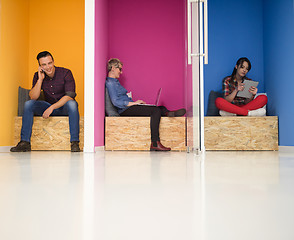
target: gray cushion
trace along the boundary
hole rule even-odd
[[[29,89],[25,89],[19,86],[18,91],[18,116],[23,116],[24,107],[24,103],[29,100],[30,100],[29,93],[30,90]]]
[[[216,98],[220,97],[224,97],[223,96],[222,92],[217,92],[212,90],[209,95],[208,105],[207,114],[205,115],[210,116],[220,116],[219,113],[219,109],[216,107],[215,102]]]
[[[105,88],[105,111],[107,116],[120,116],[117,111],[117,110],[114,105],[113,105],[109,96],[109,94],[107,88]]]

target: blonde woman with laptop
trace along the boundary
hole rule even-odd
[[[162,106],[151,105],[147,105],[145,101],[141,100],[133,101],[132,98],[127,95],[127,91],[120,83],[118,79],[122,73],[122,69],[123,63],[119,59],[113,58],[108,61],[108,76],[106,79],[106,87],[110,98],[112,103],[116,108],[120,116],[150,116],[151,140],[150,151],[170,151],[171,148],[163,146],[160,141],[159,132],[159,127],[161,116],[175,117],[182,116],[186,113],[186,109],[182,109],[175,111],[169,111],[166,107]]]

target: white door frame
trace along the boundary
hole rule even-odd
[[[94,65],[95,61],[95,51],[94,53],[95,47],[95,0],[85,0],[85,34],[84,53],[85,51],[84,58],[84,91],[84,152],[94,152],[94,99],[95,67]]]

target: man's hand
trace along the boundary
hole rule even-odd
[[[43,69],[42,70],[41,66],[39,66],[38,71],[38,80],[43,81],[43,80],[45,77],[45,73]]]
[[[38,79],[34,87],[30,90],[29,95],[32,100],[36,100],[38,99],[40,95],[41,89],[42,84],[45,77],[45,73],[41,67],[40,65],[38,68]]]
[[[44,119],[50,118],[49,117],[53,111],[54,110],[52,106],[51,106],[47,108],[44,112],[42,116]]]

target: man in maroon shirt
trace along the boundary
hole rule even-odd
[[[42,116],[46,119],[50,116],[69,116],[69,121],[71,140],[70,138],[72,152],[80,152],[79,143],[79,116],[78,105],[75,99],[76,95],[75,88],[75,82],[72,74],[70,70],[65,68],[55,66],[53,57],[48,51],[38,53],[37,58],[39,65],[38,72],[35,73],[33,79],[33,86],[29,93],[31,99],[25,103],[22,121],[21,140],[16,146],[10,149],[11,152],[22,152],[31,151],[31,146],[30,141],[33,123],[33,115]],[[43,90],[45,101],[38,101],[42,90]]]

